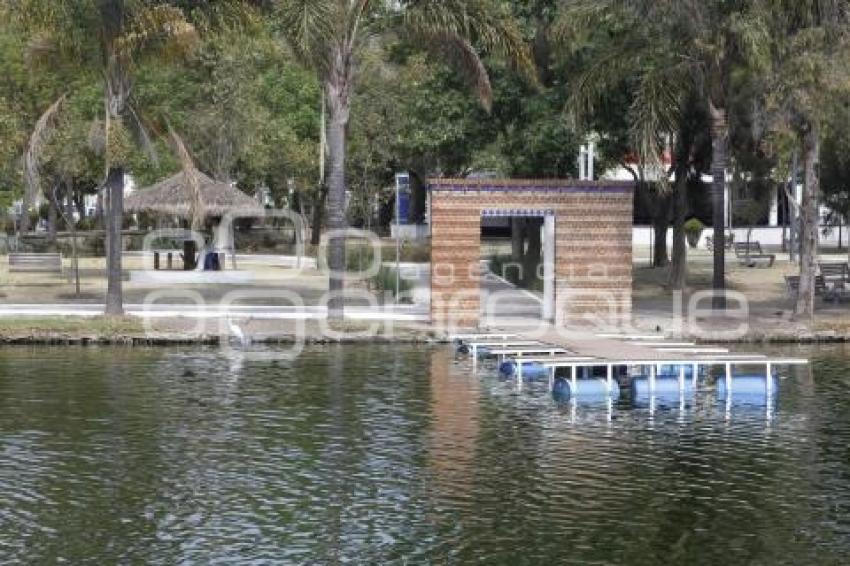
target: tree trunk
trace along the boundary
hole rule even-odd
[[[688,211],[687,184],[687,165],[677,166],[673,197],[673,238],[671,267],[669,272],[668,287],[673,290],[682,290],[686,287],[687,271],[687,237],[684,227]]]
[[[116,316],[123,315],[122,270],[122,234],[124,174],[124,167],[110,167],[108,174],[105,188],[107,192],[108,204],[106,218],[107,293],[106,298],[105,314]]]
[[[31,230],[32,226],[29,210],[32,205],[31,199],[29,197],[29,191],[25,191],[21,207],[22,212],[19,224],[19,232],[23,234]]]
[[[80,192],[72,197],[73,204],[76,208],[79,217],[79,221],[83,221],[86,217],[85,198],[83,194]]]
[[[311,228],[311,245],[318,246],[321,240],[321,235],[325,214],[326,200],[328,191],[327,186],[323,184],[319,188],[317,195],[315,197],[313,204]]]
[[[525,219],[520,217],[513,217],[511,220],[511,260],[514,262],[521,262],[524,255]]]
[[[104,219],[105,215],[104,213],[105,207],[103,191],[98,191],[96,199],[95,216],[94,228],[99,229],[105,229],[105,224]]]
[[[328,95],[329,118],[327,127],[328,147],[328,163],[329,167],[327,207],[328,227],[333,233],[328,243],[327,258],[329,277],[328,320],[343,320],[344,312],[344,296],[346,257],[346,237],[340,232],[346,228],[345,200],[346,184],[345,160],[346,156],[346,129],[348,120],[349,104],[347,96],[341,95],[339,85],[330,84],[326,87]]]
[[[65,213],[63,217],[66,230],[70,231],[75,221],[74,215],[77,211],[74,197],[73,184],[72,182],[66,182],[65,185],[64,201]],[[82,219],[82,215],[79,217]]]
[[[523,280],[527,288],[532,288],[533,283],[537,277],[537,272],[541,259],[542,240],[541,236],[542,218],[530,218],[526,220],[526,233],[528,241],[528,246],[523,259]]]
[[[74,220],[75,205],[80,206],[74,197],[73,182],[66,181],[62,183],[65,190],[64,196],[66,201],[65,213],[63,215],[65,224],[71,235],[72,268],[74,273],[75,289],[75,295],[79,298],[81,290],[79,267],[79,252],[78,248],[76,224]],[[83,212],[81,206],[80,218],[83,219]]]
[[[795,310],[795,315],[812,319],[814,315],[815,282],[817,267],[819,217],[818,213],[819,187],[818,165],[819,159],[819,127],[811,122],[802,137],[804,176],[804,186],[801,206],[800,253],[800,273],[799,288]]]
[[[427,204],[427,187],[426,183],[420,175],[414,171],[409,171],[410,179],[410,188],[411,192],[410,199],[410,207],[407,220],[412,224],[418,224],[423,222],[425,217]]]
[[[638,191],[644,204],[650,215],[652,234],[652,267],[666,267],[669,262],[666,237],[670,220],[670,199],[669,195],[661,193],[659,188],[653,186],[648,183],[639,181]]]
[[[58,217],[57,204],[55,195],[52,191],[47,196],[48,211],[47,218],[47,241],[50,250],[55,251],[57,242],[57,231]]]
[[[712,305],[715,310],[726,310],[725,253],[725,198],[726,172],[728,156],[728,125],[725,109],[716,107],[710,103],[712,150],[711,170],[713,179],[712,190],[713,216],[713,285],[714,295]]]
[[[669,259],[667,245],[667,235],[669,224],[669,212],[667,208],[667,199],[659,199],[659,203],[663,208],[663,210],[658,210],[653,217],[654,240],[653,267],[660,268],[666,267],[669,263]]]

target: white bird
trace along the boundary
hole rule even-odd
[[[228,322],[229,328],[231,335],[236,336],[239,340],[242,346],[250,345],[251,341],[249,336],[244,332],[241,327],[234,323],[232,319],[228,318]]]

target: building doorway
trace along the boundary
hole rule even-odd
[[[554,215],[544,210],[498,210],[484,209],[481,214],[481,260],[482,272],[480,288],[481,316],[493,324],[499,324],[508,319],[528,319],[554,321],[555,287],[554,281],[555,261],[555,222]]]

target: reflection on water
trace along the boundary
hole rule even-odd
[[[573,406],[552,401],[544,382],[517,387],[483,366],[475,376],[466,361],[455,360],[449,348],[359,347],[314,348],[292,361],[233,360],[212,349],[0,349],[0,561],[94,563],[152,562],[417,563],[738,563],[847,563],[850,556],[850,364],[847,350],[829,349],[796,353],[815,356],[815,364],[784,376],[775,408],[724,406],[707,393],[687,402],[633,408],[629,402]]]

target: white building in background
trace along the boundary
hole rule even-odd
[[[752,239],[760,241],[764,245],[780,247],[788,236],[786,227],[780,224],[780,204],[783,198],[780,187],[774,187],[765,204],[766,224],[753,226],[735,224],[736,212],[745,210],[754,200],[750,185],[745,181],[736,186],[732,174],[727,172],[724,200],[726,204],[724,215],[724,224],[727,229],[735,233],[736,238],[746,238],[748,234]],[[830,227],[826,220],[831,210],[826,205],[820,205],[821,228],[820,233],[821,243],[827,246],[848,246],[850,242],[850,231],[845,227]],[[600,179],[629,182],[634,181],[638,163],[637,157],[629,156],[623,164],[605,171],[600,175]],[[593,180],[594,147],[592,143],[581,146],[579,157],[579,171],[580,179]],[[658,180],[669,171],[672,164],[672,156],[670,151],[664,151],[659,164],[644,170],[644,178],[650,182]],[[635,226],[633,242],[637,245],[648,245],[652,242],[651,226]],[[803,184],[798,184],[794,189],[793,198],[799,203],[802,199]],[[702,180],[708,191],[713,180],[712,175],[703,175]],[[668,244],[672,245],[672,230],[668,235]],[[704,239],[708,234],[707,230],[700,245],[705,245]],[[670,181],[676,180],[674,175]]]

